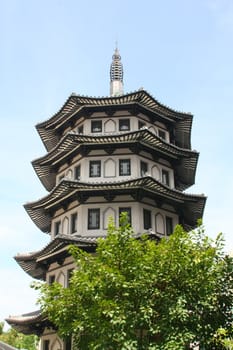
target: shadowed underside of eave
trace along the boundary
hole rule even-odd
[[[184,190],[194,184],[196,168],[199,154],[195,151],[187,150],[168,143],[147,129],[138,130],[138,131],[123,133],[103,134],[97,136],[89,135],[80,135],[72,132],[67,134],[51,152],[44,156],[33,161],[32,163],[35,170],[42,183],[49,192],[55,186],[56,176],[56,168],[60,165],[67,161],[68,158],[72,158],[74,155],[86,153],[93,149],[105,149],[112,154],[115,149],[126,147],[132,148],[133,152],[138,152],[144,150],[151,152],[153,156],[159,157],[163,157],[174,163],[177,168],[179,182],[177,186],[179,190]]]
[[[25,314],[18,316],[10,316],[6,319],[7,323],[19,332],[27,335],[34,334],[38,336],[41,336],[43,332],[46,327],[52,327],[51,323],[45,315],[44,316],[40,310],[38,311],[33,312],[26,314]]]
[[[172,189],[151,177],[147,176],[142,178],[131,179],[124,181],[92,183],[67,180],[62,180],[60,184],[47,196],[35,202],[26,204],[25,208],[33,221],[43,232],[50,232],[51,220],[51,211],[55,210],[72,201],[76,200],[81,204],[86,202],[87,198],[92,197],[105,197],[107,203],[114,200],[114,196],[121,194],[131,195],[134,200],[139,201],[144,197],[148,197],[160,202],[178,206],[184,214],[185,218],[184,222],[193,227],[196,225],[197,219],[202,218],[206,199],[205,195],[194,195],[185,193]]]
[[[145,110],[145,114],[153,114],[165,121],[169,122],[176,123],[176,127],[177,139],[184,143],[183,137],[187,134],[185,142],[190,149],[190,136],[192,124],[192,114],[186,113],[178,112],[161,104],[145,91],[141,90],[134,93],[124,95],[117,97],[109,97],[95,98],[75,95],[71,95],[67,100],[59,112],[45,122],[39,123],[36,127],[43,142],[47,150],[49,151],[54,148],[59,141],[61,137],[62,130],[64,130],[66,125],[71,122],[72,118],[77,118],[80,111],[80,116],[85,114],[87,109],[91,109],[93,111],[105,111],[110,108],[110,110],[115,109],[121,110],[127,108],[135,108],[132,106],[137,105]]]
[[[37,251],[29,253],[24,253],[18,254],[14,257],[17,262],[21,268],[33,278],[41,280],[45,280],[46,273],[48,264],[54,261],[60,262],[66,257],[70,255],[68,249],[71,244],[75,244],[77,246],[81,249],[88,252],[94,252],[96,247],[96,241],[98,237],[92,236],[87,237],[83,237],[76,235],[69,235],[59,234],[44,247]]]

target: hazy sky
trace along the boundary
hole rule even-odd
[[[232,221],[231,223],[233,187],[232,175],[233,125],[233,0],[227,0],[117,0],[84,0],[0,0],[0,108],[1,130],[0,145],[1,157],[0,190],[0,321],[9,315],[29,312],[39,308],[35,306],[36,294],[29,287],[31,280],[12,258],[18,253],[39,250],[48,243],[48,236],[40,232],[32,222],[23,207],[24,202],[37,200],[47,194],[31,166],[32,160],[45,154],[45,150],[34,126],[55,114],[72,92],[83,95],[96,96],[109,96],[109,68],[117,39],[124,67],[124,92],[131,92],[143,87],[158,100],[174,109],[194,114],[192,134],[192,148],[200,152],[200,156],[196,176],[196,185],[188,190],[193,193],[203,193],[208,196],[204,218],[207,233],[214,238],[221,230],[225,236],[227,250],[233,250]]]

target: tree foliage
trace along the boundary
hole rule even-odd
[[[12,328],[9,328],[5,333],[3,330],[4,322],[1,322],[2,328],[2,333],[0,333],[0,341],[19,349],[35,350],[37,349],[38,341],[38,337],[34,335],[25,335],[19,332]]]
[[[231,350],[233,350],[233,338],[231,338],[229,337],[229,333],[232,334],[233,329],[230,330],[230,332],[223,328],[219,328],[217,332],[218,342],[219,343],[223,345],[224,349]]]
[[[3,332],[4,322],[0,322],[0,336]]]
[[[176,227],[175,231],[168,239],[164,238],[159,243],[145,236],[140,239],[133,238],[133,231],[127,222],[127,218],[124,214],[121,218],[120,228],[116,228],[112,222],[109,225],[107,238],[98,240],[96,254],[91,255],[74,246],[70,246],[70,251],[76,262],[78,269],[74,271],[68,288],[64,288],[58,283],[49,286],[45,284],[40,286],[41,294],[39,301],[43,311],[47,314],[49,319],[58,327],[59,333],[63,338],[73,336],[74,344],[76,349],[107,350],[115,349],[124,350],[144,349],[153,350],[177,350],[188,349],[191,343],[198,343],[206,349],[220,349],[221,345],[216,345],[216,333],[219,327],[230,329],[232,321],[232,310],[233,292],[232,288],[233,262],[231,258],[224,255],[224,246],[221,234],[214,241],[207,237],[202,226],[190,233],[185,232],[180,225]]]

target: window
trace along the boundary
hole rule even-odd
[[[100,177],[101,175],[101,161],[90,161],[90,165],[89,174],[90,177]]]
[[[100,209],[88,209],[88,229],[99,229],[100,227]]]
[[[69,269],[68,271],[67,269],[67,287],[69,287],[70,283],[70,278],[72,277],[73,269]]]
[[[80,180],[81,170],[81,166],[79,165],[75,167],[74,170],[74,176],[75,180]]]
[[[102,121],[100,120],[94,120],[92,121],[91,122],[91,132],[93,133],[102,132]]]
[[[55,275],[50,275],[48,281],[49,286],[50,285],[55,282]]]
[[[169,186],[170,182],[169,181],[169,171],[162,169],[162,183],[168,186]]]
[[[139,120],[138,123],[138,129],[140,129],[146,126],[147,125],[143,122]]]
[[[141,177],[143,177],[147,175],[148,169],[148,163],[141,161],[140,163],[140,167]]]
[[[163,139],[166,140],[166,132],[160,129],[158,129],[158,136]]]
[[[69,337],[65,339],[64,346],[65,344],[64,350],[71,350],[72,348],[72,339],[73,338]]]
[[[76,233],[77,231],[77,213],[73,213],[71,216],[71,234]]]
[[[119,175],[122,176],[127,176],[131,175],[131,172],[130,159],[123,159],[119,160]]]
[[[151,224],[151,211],[146,209],[143,209],[143,215],[144,229],[150,229],[152,225]]]
[[[80,134],[83,134],[83,125],[82,125],[77,128],[77,132]]]
[[[121,214],[122,213],[124,212],[127,213],[128,223],[131,224],[131,208],[129,207],[123,207],[119,208],[119,219]]]
[[[60,230],[61,232],[61,221],[57,221],[56,223],[55,221],[54,230],[54,234],[55,236],[61,233]]]
[[[170,217],[166,216],[166,235],[171,235],[173,232],[173,221],[172,217]]]
[[[49,350],[49,345],[50,341],[48,340],[43,340],[43,350]]]
[[[119,122],[119,131],[126,131],[130,130],[130,119],[120,119]]]

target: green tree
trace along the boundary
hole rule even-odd
[[[216,335],[218,338],[218,343],[222,344],[224,348],[225,349],[229,350],[233,350],[233,338],[230,338],[227,330],[223,328],[219,328]],[[230,333],[232,334],[232,328]]]
[[[2,331],[0,335],[0,341],[2,341],[16,348],[20,349],[35,350],[37,349],[38,341],[38,337],[34,335],[25,335],[19,332],[12,328],[9,328],[6,332]],[[4,322],[0,323],[4,326]]]
[[[221,345],[217,344],[215,335],[218,328],[230,329],[232,318],[232,309],[233,293],[232,289],[233,263],[231,258],[225,256],[223,250],[224,246],[221,234],[214,241],[207,237],[202,226],[190,233],[185,232],[182,227],[177,226],[174,233],[167,239],[163,239],[159,242],[149,239],[145,236],[140,239],[133,238],[132,228],[127,224],[126,215],[122,215],[119,229],[110,222],[107,239],[99,239],[96,254],[91,255],[74,246],[70,246],[70,251],[76,262],[78,269],[74,271],[68,289],[55,282],[51,287],[46,284],[40,285],[41,293],[39,301],[42,309],[58,329],[60,335],[64,338],[73,336],[75,348],[95,350],[127,349],[168,350],[179,350],[188,349],[190,344],[196,342],[208,349],[220,349]]]
[[[5,322],[0,322],[0,335],[3,333],[4,323]]]

